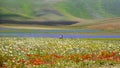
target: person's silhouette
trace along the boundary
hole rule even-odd
[[[62,39],[63,37],[63,35],[59,35],[61,36],[58,38]]]

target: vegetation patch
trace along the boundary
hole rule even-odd
[[[8,67],[12,68],[15,67],[20,68],[18,67],[26,68],[24,67],[30,68],[28,67],[33,67],[37,68],[41,67],[45,68],[44,67],[48,68],[50,67],[55,68],[53,67],[62,68],[72,67],[74,68],[78,67],[85,68],[89,68],[94,67],[92,68],[110,67],[120,67],[119,65],[120,63],[120,40],[118,39],[66,39],[48,38],[29,38],[9,37],[1,37],[0,40],[1,41],[0,44],[0,66],[3,67]]]

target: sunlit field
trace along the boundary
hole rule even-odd
[[[29,38],[11,37],[0,37],[0,68],[114,68],[120,68],[120,39],[67,39],[49,38]]]

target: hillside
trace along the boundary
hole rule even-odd
[[[80,19],[96,19],[107,18],[120,17],[120,7],[119,9],[120,4],[120,0],[35,0],[37,1],[31,0],[0,0],[0,18],[3,19],[9,19],[22,20],[20,19],[24,20],[28,19],[33,20],[63,20]]]
[[[120,17],[116,18],[111,18],[99,20],[95,20],[97,21],[93,20],[89,21],[90,22],[79,23],[71,25],[71,27],[77,28],[80,29],[92,29],[103,30],[107,30],[120,32]]]
[[[50,16],[60,19],[63,17],[62,13],[61,13],[55,9],[55,8],[54,4],[60,2],[59,0],[58,1],[52,0],[35,0],[37,1],[31,0],[0,0],[0,15],[1,19],[16,19],[20,20],[23,19],[21,20],[26,19],[24,20],[29,19],[33,19],[37,20],[35,19],[46,20],[50,20],[48,19],[52,20],[50,19],[54,20],[52,19],[56,20],[53,18],[54,19],[50,18]]]
[[[120,15],[120,7],[119,9],[120,4],[120,0],[75,0],[77,1],[71,0],[66,0],[66,1],[59,4],[59,8],[72,15],[76,17],[88,19],[91,19],[96,18],[94,19],[99,18],[106,18],[119,17]]]

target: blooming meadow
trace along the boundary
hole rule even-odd
[[[23,38],[17,37],[0,37],[0,68],[38,68],[110,68],[114,67],[116,68],[120,68],[120,39],[67,39],[49,38],[27,38],[21,37]]]

